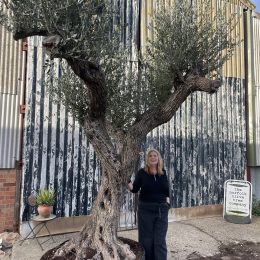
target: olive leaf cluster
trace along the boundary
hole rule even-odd
[[[150,44],[147,48],[147,54],[149,73],[149,84],[160,101],[164,101],[178,86],[185,82],[186,78],[192,74],[196,74],[202,77],[209,76],[220,76],[220,71],[223,64],[231,57],[232,52],[239,42],[237,36],[232,33],[239,19],[239,14],[233,14],[227,19],[225,15],[226,9],[225,1],[221,1],[222,5],[218,9],[213,12],[211,0],[197,1],[197,6],[194,1],[184,0],[182,1],[173,1],[172,7],[168,10],[162,9],[155,14],[153,23],[151,29],[154,35],[154,39],[150,40]]]

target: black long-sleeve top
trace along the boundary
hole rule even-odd
[[[165,170],[163,170],[164,174],[162,175],[157,175],[159,174],[153,175],[148,173],[143,170],[145,169],[140,169],[137,173],[135,177],[135,179],[133,183],[133,188],[131,192],[135,193],[139,191],[141,188],[139,199],[141,202],[158,203],[165,203],[166,201],[166,197],[169,197],[169,189],[167,176]]]

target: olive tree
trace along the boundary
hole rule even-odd
[[[153,38],[139,56],[139,69],[132,70],[129,65],[129,52],[127,44],[123,44],[120,38],[120,17],[115,4],[108,0],[0,0],[1,8],[0,22],[13,33],[15,40],[37,35],[44,36],[43,43],[52,59],[62,59],[64,63],[62,77],[51,87],[55,92],[59,92],[59,96],[64,104],[78,120],[84,129],[86,136],[93,146],[102,167],[102,178],[97,197],[92,209],[91,220],[83,227],[78,238],[68,242],[55,253],[61,256],[74,248],[78,259],[84,259],[87,249],[92,248],[95,253],[94,259],[135,259],[134,253],[116,236],[121,202],[126,188],[127,181],[133,173],[138,161],[140,145],[151,130],[170,120],[187,97],[196,91],[215,93],[222,84],[217,72],[230,56],[236,44],[236,39],[231,38],[234,23],[226,20],[219,10],[215,16],[211,15],[210,1],[203,0],[198,4],[190,4],[190,0],[172,1],[171,9],[163,7],[156,13],[150,28],[153,32]]]

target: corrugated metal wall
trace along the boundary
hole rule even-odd
[[[198,93],[192,94],[180,108],[173,119],[168,123],[155,129],[147,138],[147,142],[145,147],[150,146],[159,147],[163,155],[167,171],[168,170],[171,183],[172,197],[173,207],[185,207],[223,203],[224,181],[228,179],[243,179],[246,164],[245,143],[245,104],[244,79],[225,78],[226,80],[217,94],[209,95],[202,93]]]
[[[0,26],[0,168],[15,168],[15,161],[20,159],[20,151],[21,131],[22,127],[21,123],[22,117],[19,112],[19,105],[25,103],[23,102],[24,94],[24,72],[25,56],[22,50],[22,46],[21,42],[15,42],[12,38],[12,34],[8,33],[4,28]]]
[[[232,61],[233,66],[239,67],[233,75],[223,72],[224,84],[217,94],[211,95],[200,93],[192,94],[179,110],[174,118],[168,123],[154,130],[147,136],[147,140],[141,150],[151,146],[160,148],[165,160],[166,167],[171,183],[171,194],[174,207],[181,207],[221,203],[223,199],[223,185],[225,180],[231,178],[242,179],[245,171],[245,96],[243,66],[244,62],[243,45],[237,56],[241,61]],[[41,81],[43,73],[42,66],[44,64],[45,54],[41,46],[40,38],[32,38],[29,42],[27,102],[27,108],[25,132],[24,179],[24,200],[34,190],[49,184],[53,185],[58,194],[58,198],[55,213],[59,216],[66,216],[88,214],[97,191],[100,173],[99,165],[92,147],[84,135],[82,130],[62,105],[53,103]],[[145,42],[144,38],[150,33],[145,29],[150,20],[149,11],[153,3],[158,1],[124,1],[120,1],[123,18],[127,27],[125,37],[130,34],[130,43],[133,47],[133,53],[135,53],[135,45],[139,43],[138,36],[139,29],[138,22],[140,5],[141,7],[141,43]],[[243,21],[237,30],[243,38]],[[25,217],[27,208],[25,207],[23,213]],[[235,9],[240,12],[241,8]]]
[[[46,58],[44,50],[41,45],[41,37],[34,37],[29,39],[28,44],[28,75],[26,101],[27,107],[25,120],[24,159],[24,193],[25,197],[33,191],[46,186],[52,185],[56,192],[57,196],[56,214],[60,216],[79,215],[88,214],[92,204],[92,199],[96,196],[100,173],[100,168],[96,156],[92,147],[84,135],[82,129],[79,125],[69,114],[65,107],[60,104],[53,102],[51,98],[46,91],[42,81],[43,73],[42,68]]]
[[[253,13],[253,35],[254,61],[255,89],[255,98],[256,96],[255,103],[255,127],[254,132],[255,130],[256,160],[256,166],[260,166],[260,14],[258,13]]]

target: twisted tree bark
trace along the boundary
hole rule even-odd
[[[139,156],[139,145],[141,145],[131,138],[124,144],[120,162],[117,163],[120,164],[119,170],[113,170],[113,166],[106,168],[106,165],[111,163],[107,161],[102,163],[103,159],[101,159],[102,169],[102,180],[99,188],[98,195],[93,206],[91,216],[91,220],[87,222],[81,231],[77,239],[73,239],[65,244],[56,252],[55,256],[64,256],[72,250],[76,251],[77,259],[85,259],[86,253],[91,249],[94,254],[93,259],[126,259],[130,260],[135,259],[135,254],[131,251],[129,246],[118,239],[117,234],[118,223],[122,199],[125,191],[127,176],[131,175],[133,172]],[[99,143],[100,139],[95,139],[95,145],[103,146]],[[111,151],[101,157],[104,158],[113,152]]]

